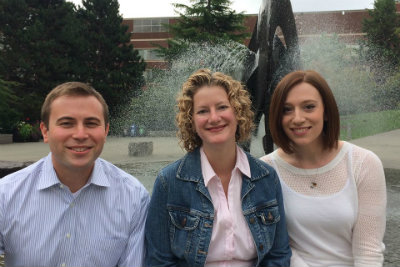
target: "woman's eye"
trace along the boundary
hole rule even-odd
[[[289,113],[292,109],[293,108],[287,106],[283,108],[283,112],[284,114]]]
[[[219,106],[218,109],[220,110],[224,110],[228,108],[228,106],[226,105],[221,105],[223,106]]]
[[[306,105],[305,108],[307,110],[311,110],[315,108],[315,105],[313,104],[308,104],[310,105]]]
[[[199,110],[195,113],[198,114],[203,114],[207,112],[206,110]]]

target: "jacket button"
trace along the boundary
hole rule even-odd
[[[187,220],[187,218],[185,217],[183,218],[181,223],[182,227],[185,227]]]
[[[271,213],[270,211],[268,214],[268,219],[269,221],[273,221],[274,219],[274,217]]]
[[[259,246],[260,251],[261,250],[263,250],[263,245],[261,243]]]
[[[250,220],[249,220],[251,224],[254,224],[255,223],[255,219],[254,218],[250,218]]]

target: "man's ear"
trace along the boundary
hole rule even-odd
[[[109,132],[110,125],[111,124],[107,123],[105,131],[106,135],[107,136]]]
[[[41,122],[40,125],[40,129],[43,137],[44,143],[47,143],[48,141],[48,129],[44,123],[45,122]]]

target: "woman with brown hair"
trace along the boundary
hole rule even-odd
[[[378,157],[372,152],[339,139],[340,123],[338,108],[332,92],[324,78],[315,71],[296,71],[285,76],[277,86],[272,96],[269,117],[269,121],[272,137],[278,149],[261,159],[274,167],[281,181],[292,253],[291,266],[297,267],[336,266],[382,266],[384,246],[382,242],[385,230],[386,206],[386,193],[384,172],[382,164]]]

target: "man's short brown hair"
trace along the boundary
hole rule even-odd
[[[44,124],[48,128],[49,124],[49,120],[51,111],[51,105],[56,98],[63,96],[93,96],[97,98],[101,104],[103,108],[103,112],[105,124],[106,128],[109,122],[109,111],[108,106],[101,94],[94,89],[94,88],[87,84],[80,82],[67,82],[57,86],[49,92],[42,106],[41,111],[41,119]]]

